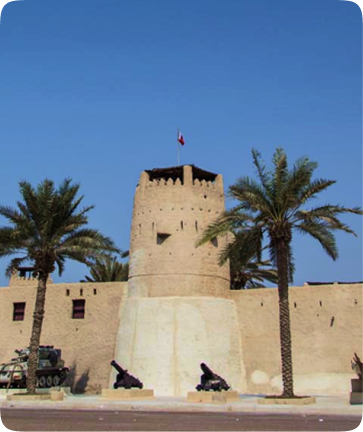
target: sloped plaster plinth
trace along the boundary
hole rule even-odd
[[[154,388],[156,396],[186,396],[189,391],[193,391],[200,380],[201,371],[200,363],[204,362],[216,373],[224,378],[231,387],[241,392],[246,388],[245,376],[238,327],[237,315],[234,302],[226,299],[205,297],[160,297],[156,298],[128,298],[122,310],[115,358],[117,362],[131,374],[141,380],[146,388]],[[117,371],[111,371],[110,387],[114,383]]]

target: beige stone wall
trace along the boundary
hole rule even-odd
[[[62,356],[72,371],[69,380],[73,382],[73,387],[80,391],[85,390],[89,392],[100,391],[102,387],[107,387],[111,369],[110,362],[114,357],[116,335],[118,330],[121,304],[127,297],[127,283],[118,282],[116,283],[105,283],[49,284],[46,297],[45,314],[41,339],[41,344],[54,346],[62,349]],[[0,363],[6,361],[15,356],[14,349],[25,347],[29,346],[36,289],[36,281],[28,281],[26,285],[13,285],[7,288],[0,288],[0,320],[1,324],[0,339]],[[85,299],[85,319],[72,319],[72,299]],[[25,321],[13,321],[13,302],[26,302]]]
[[[290,288],[290,301],[293,357],[295,389],[299,393],[325,393],[348,392],[350,387],[350,378],[355,376],[351,369],[351,360],[355,351],[362,357],[362,284],[346,285],[307,286]],[[247,391],[253,393],[276,393],[281,387],[281,365],[279,345],[278,294],[276,289],[256,289],[254,290],[232,291],[231,296],[236,303],[239,319],[239,328],[241,337],[243,361],[246,369]]]
[[[67,365],[77,368],[73,385],[90,392],[109,387],[112,383],[110,362],[114,357],[158,394],[184,395],[198,383],[200,373],[199,364],[203,360],[227,380],[233,388],[246,393],[277,393],[281,387],[278,315],[278,298],[276,289],[263,289],[232,291],[230,299],[207,297],[192,297],[127,298],[127,283],[109,283],[105,284],[54,284],[48,286],[45,317],[41,342],[61,348]],[[355,351],[362,358],[362,284],[349,285],[307,286],[290,288],[290,299],[295,386],[298,393],[349,393],[350,378],[355,376],[349,365]],[[14,357],[14,349],[29,346],[36,285],[29,282],[28,286],[13,286],[0,289],[0,363]],[[72,320],[72,299],[86,298],[86,314],[84,320]],[[13,303],[26,301],[25,321],[12,322]]]
[[[206,296],[229,297],[229,265],[218,266],[218,255],[226,243],[226,238],[218,238],[218,244],[209,244],[195,249],[195,244],[203,230],[224,211],[224,197],[222,176],[218,175],[215,182],[192,180],[192,166],[183,166],[183,184],[178,178],[174,183],[171,178],[167,181],[150,180],[147,172],[142,173],[135,194],[131,234],[130,257],[129,290],[131,296],[157,297],[164,296]],[[157,233],[171,234],[163,244],[157,244]]]

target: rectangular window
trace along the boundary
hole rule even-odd
[[[73,300],[73,309],[72,318],[75,319],[84,319],[85,313],[85,300],[81,299],[83,300]]]
[[[13,321],[20,321],[24,320],[25,310],[26,303],[24,302],[20,303],[14,303],[13,306]]]
[[[157,244],[159,245],[163,244],[168,237],[170,237],[171,234],[167,233],[157,233]]]

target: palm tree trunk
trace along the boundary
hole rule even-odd
[[[282,368],[283,392],[282,396],[289,398],[294,397],[293,382],[292,351],[291,337],[290,318],[288,290],[288,251],[287,244],[285,239],[279,239],[276,250],[277,254],[278,289],[279,297],[279,313],[280,335],[281,358]]]
[[[48,274],[41,273],[39,276],[35,306],[33,317],[33,321],[32,332],[30,342],[30,351],[28,364],[27,379],[27,389],[29,394],[36,394],[36,372],[38,365],[38,350],[39,346],[43,320],[44,316],[44,311],[46,288],[46,283],[48,278]]]

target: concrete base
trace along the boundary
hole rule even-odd
[[[107,399],[118,400],[135,400],[154,399],[154,390],[150,389],[124,389],[118,388],[120,389],[102,389],[102,397]]]
[[[261,398],[257,399],[258,404],[263,405],[273,405],[277,404],[282,405],[303,405],[314,404],[316,401],[315,397],[290,398],[274,398],[270,397],[272,398]]]
[[[53,401],[63,401],[64,397],[64,393],[61,391],[53,390],[55,391],[50,391],[50,399]]]
[[[239,400],[238,393],[237,391],[233,391],[228,391],[217,392],[213,391],[202,391],[188,392],[187,397],[187,401],[193,403],[224,403],[231,402]]]
[[[62,387],[58,387],[44,388],[40,388],[36,389],[36,393],[39,394],[47,394],[51,392],[52,391],[60,391],[67,395],[72,395],[70,387]],[[27,389],[25,388],[18,389],[14,388],[10,388],[8,389],[0,389],[0,397],[9,395],[14,394],[22,394],[27,393]]]
[[[6,398],[9,401],[13,401],[17,400],[24,401],[36,401],[43,400],[62,401],[64,398],[64,393],[63,391],[55,390],[48,389],[48,392],[44,393],[38,393],[35,395],[30,395],[24,392],[8,394]]]
[[[363,404],[363,381],[359,379],[351,379],[351,390],[352,390],[350,394],[350,403],[351,405],[358,404]]]
[[[359,379],[351,379],[351,391],[354,393],[362,393],[363,391],[363,381]]]
[[[20,394],[13,394],[7,395],[7,400],[10,401],[33,401],[48,400],[52,399],[50,393],[48,393],[32,395],[22,393]]]
[[[358,404],[363,404],[363,393],[361,392],[351,392],[350,395],[350,403],[351,405]]]

